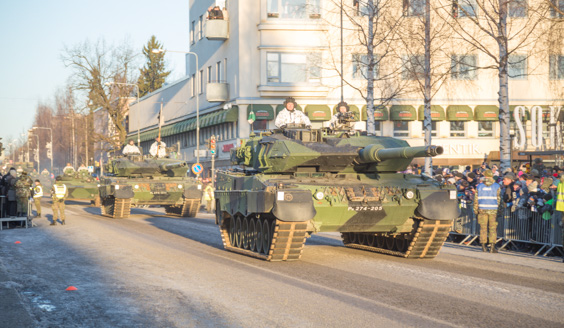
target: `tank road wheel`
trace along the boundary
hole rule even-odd
[[[365,233],[357,233],[358,243],[358,244],[362,245],[366,245],[366,237]]]
[[[249,220],[246,216],[242,221],[242,248],[244,249],[248,249],[249,243]]]
[[[380,234],[375,237],[376,248],[384,248],[385,246],[385,236],[384,236]]]
[[[393,250],[394,248],[394,244],[395,244],[394,240],[394,236],[387,236],[386,239],[386,247],[384,247],[390,250]]]
[[[256,225],[254,217],[253,219],[252,217],[249,223],[249,232],[248,237],[249,249],[252,251],[256,251]]]
[[[358,238],[357,233],[353,232],[348,232],[350,233],[347,233],[349,241],[349,243],[353,244],[358,243]]]
[[[369,246],[374,247],[375,245],[375,235],[372,233],[368,233],[366,236],[366,244]]]
[[[239,248],[241,248],[242,242],[241,238],[242,236],[241,229],[242,225],[241,218],[239,215],[236,220],[235,229],[235,246]]]
[[[231,246],[235,246],[235,245],[236,225],[234,216],[229,219],[229,239]]]
[[[396,250],[400,252],[404,252],[407,250],[407,246],[409,245],[408,241],[403,233],[400,235],[396,236],[395,240],[395,244]]]
[[[262,247],[263,229],[263,225],[261,220],[257,218],[256,223],[256,232],[254,236],[256,247],[256,252],[260,254],[262,251]]]
[[[268,254],[270,248],[272,236],[270,226],[267,220],[265,219],[263,223],[262,246],[263,255],[264,254]]]

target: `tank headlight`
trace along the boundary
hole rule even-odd
[[[182,189],[183,187],[182,183],[181,185],[180,183],[178,186],[179,189]]]
[[[139,188],[139,185],[135,185],[134,188],[137,189]]]
[[[408,190],[405,194],[405,198],[408,199],[413,199],[415,195],[415,194],[412,190]]]
[[[119,185],[115,185],[115,190],[119,190]]]
[[[97,184],[97,187],[100,187],[100,184]]]
[[[314,195],[314,197],[318,200],[322,200],[324,197],[324,193],[320,191],[317,191]]]

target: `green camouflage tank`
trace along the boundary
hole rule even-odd
[[[318,232],[340,232],[344,246],[410,258],[432,258],[436,256],[448,235],[452,221],[459,213],[455,187],[443,186],[429,176],[398,173],[405,170],[413,158],[441,155],[443,147],[410,147],[406,141],[388,137],[368,136],[359,132],[289,128],[253,135],[232,153],[232,163],[242,165],[241,169],[217,172],[216,195],[216,222],[219,226],[224,247],[228,250],[271,261],[300,260],[306,237]]]
[[[197,180],[186,176],[187,168],[187,162],[179,160],[166,158],[156,159],[145,159],[140,155],[130,155],[113,159],[106,165],[106,175],[101,179],[99,190],[101,201],[102,214],[116,218],[125,218],[130,216],[130,206],[157,205],[164,206],[166,213],[185,217],[189,216],[194,217],[197,213],[202,195],[202,189]]]
[[[62,182],[66,185],[68,192],[68,196],[67,200],[88,200],[96,206],[100,206],[100,201],[98,188],[100,183],[86,170],[82,170],[77,172],[67,172],[61,176]],[[48,187],[50,188],[50,184],[44,184],[44,189]]]

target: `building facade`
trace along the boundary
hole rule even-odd
[[[366,130],[367,112],[367,48],[361,37],[370,16],[366,1],[343,0],[343,30],[340,23],[340,0],[278,0],[234,1],[190,0],[189,28],[191,33],[185,49],[195,54],[186,54],[186,77],[146,96],[131,106],[129,122],[129,137],[136,141],[138,132],[145,153],[158,133],[158,116],[162,106],[164,122],[160,133],[166,143],[179,145],[182,158],[194,162],[197,142],[197,111],[200,123],[199,140],[200,148],[205,150],[206,140],[217,135],[217,165],[228,166],[230,150],[253,131],[274,128],[274,120],[286,97],[293,96],[316,128],[326,126],[342,96],[359,118],[355,128]],[[499,150],[500,134],[498,100],[499,82],[497,70],[490,69],[495,61],[487,53],[455,41],[461,38],[456,29],[479,30],[472,22],[472,17],[481,17],[473,8],[447,6],[450,17],[441,17],[451,26],[447,33],[435,35],[442,51],[433,53],[434,85],[431,115],[433,144],[444,146],[445,154],[434,160],[434,165],[473,165],[481,163],[490,152]],[[390,12],[389,19],[374,29],[380,41],[374,48],[374,114],[376,135],[404,138],[413,146],[423,145],[423,96],[420,90],[421,43],[415,36],[421,25],[422,2],[406,0],[402,3],[390,1],[388,7],[379,9],[377,17],[384,21],[384,8]],[[549,149],[562,149],[562,106],[564,102],[564,45],[557,43],[548,51],[537,51],[541,45],[539,40],[520,47],[510,56],[509,99],[511,111],[511,132],[516,138],[514,145],[522,150]],[[513,8],[509,21],[518,26],[526,26],[522,12]],[[218,4],[223,10],[223,19],[208,19],[208,7]],[[401,31],[387,42],[383,35],[393,29]],[[549,19],[535,28],[556,29]],[[341,71],[341,29],[343,33],[343,63]],[[208,168],[210,159],[208,155],[199,159]],[[247,121],[252,110],[257,120],[251,124]],[[514,112],[518,105],[521,114],[516,123]],[[432,14],[438,20],[441,14],[438,10]],[[542,129],[540,137],[533,140],[538,134],[538,126]],[[531,113],[542,115],[535,117],[534,127]],[[524,146],[517,138],[525,136]],[[554,14],[547,8],[547,18]],[[433,28],[438,31],[438,23]]]

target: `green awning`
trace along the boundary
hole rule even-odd
[[[360,112],[359,108],[355,105],[349,105],[349,111],[354,113],[354,116],[356,120],[360,120]],[[333,115],[337,113],[338,112],[337,105],[334,105],[332,111]]]
[[[479,105],[474,108],[474,120],[477,121],[498,121],[499,119],[499,107],[498,107],[494,105]]]
[[[238,121],[238,106],[234,106],[230,109],[201,115],[199,119],[201,128],[225,123]],[[195,116],[188,119],[161,127],[161,136],[165,137],[190,131],[196,130],[197,125]],[[153,140],[158,136],[158,128],[154,128],[140,134],[140,138],[141,142]],[[131,131],[127,139],[133,138],[136,141],[136,131]]]
[[[247,106],[247,118],[252,108],[252,110],[255,114],[256,120],[272,120],[275,118],[274,115],[274,111],[272,106],[271,105],[261,104],[253,104]]]
[[[436,105],[431,105],[431,120],[434,121],[440,121],[445,120],[446,117],[444,108],[442,106]],[[420,105],[418,109],[418,119],[421,121],[425,120],[424,119],[424,105]]]
[[[395,121],[409,121],[416,120],[417,117],[415,108],[413,106],[409,105],[392,105],[390,108],[390,120]]]
[[[473,114],[472,110],[469,106],[465,105],[451,105],[447,107],[447,120],[450,121],[469,121],[473,119]]]
[[[382,105],[380,105],[374,107],[374,120],[377,121],[381,121],[388,120],[389,118],[389,113],[387,107]],[[362,108],[362,119],[363,121],[367,121],[367,116],[368,118],[367,111],[367,107],[365,104]]]
[[[276,106],[276,115],[285,108],[283,104],[280,104]],[[298,104],[297,107],[298,110],[303,111],[302,107]]]
[[[331,118],[331,109],[326,105],[307,105],[305,108],[305,112],[307,116],[308,116],[310,121],[329,121]]]

